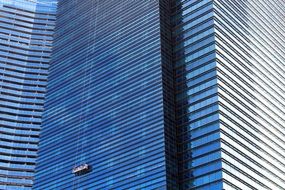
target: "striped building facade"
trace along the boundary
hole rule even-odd
[[[285,190],[285,148],[285,103],[285,54],[284,50],[285,44],[284,1],[280,0],[273,1],[259,0],[184,0],[173,2],[172,8],[174,12],[173,23],[173,50],[176,84],[176,106],[177,114],[179,172],[181,189],[210,190],[226,189],[277,190]]]
[[[42,128],[39,155],[34,189],[164,189],[168,188],[177,189],[177,173],[174,131],[174,100],[172,70],[170,44],[171,40],[170,15],[169,5],[167,1],[138,1],[86,0],[82,1],[72,0],[63,0],[58,2],[58,10],[52,58],[52,63],[50,68],[48,89]],[[89,166],[91,171],[83,175],[76,175],[71,172],[81,167]]]
[[[41,138],[35,185],[35,189],[115,189],[224,190],[285,190],[285,140],[285,90],[285,34],[284,12],[285,6],[283,0],[180,0],[162,1],[150,0],[144,1],[128,0],[114,1],[110,0],[94,1],[60,0],[54,48],[50,72],[46,107]],[[85,167],[90,167],[89,172],[79,174],[71,173]]]
[[[54,1],[40,0],[36,1],[22,0],[0,0],[0,189],[30,190],[32,186],[38,147],[39,135],[47,82],[47,78],[50,58],[51,53],[52,39],[55,23],[56,4]]]

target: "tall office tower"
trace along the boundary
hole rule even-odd
[[[44,115],[36,177],[34,189],[132,189],[167,189],[177,189],[177,168],[175,158],[174,103],[173,83],[170,44],[171,39],[170,16],[167,1],[122,1],[102,0],[98,1],[90,0],[79,1],[75,0],[60,0],[58,4],[58,9],[52,61],[49,73],[49,80]]]
[[[35,189],[131,189],[228,190],[232,189],[243,190],[285,190],[285,140],[285,108],[285,85],[284,18],[285,3],[281,0],[268,1],[264,0],[208,0],[132,1],[128,0],[116,1],[107,0],[93,1],[60,0],[52,65],[50,71],[46,108],[44,117],[35,185]]]
[[[174,14],[173,19],[173,57],[175,68],[178,139],[181,143],[178,148],[179,166],[179,173],[181,182],[181,189],[212,189],[269,190],[285,189],[285,106],[285,53],[284,49],[285,43],[285,2],[281,0],[272,1],[260,0],[196,0],[177,1],[173,5]]]
[[[55,23],[55,9],[56,3],[52,0],[40,0],[36,1],[26,0],[0,0],[0,189],[4,189],[8,190],[13,189],[19,190],[24,189],[31,189],[35,167],[35,162],[37,155],[40,127],[44,101],[45,89],[47,82],[47,75],[50,57],[52,41],[52,36]]]

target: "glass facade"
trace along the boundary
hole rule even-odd
[[[222,189],[222,174],[220,128],[219,113],[219,107],[218,84],[215,37],[214,16],[214,8],[212,0],[192,0],[190,1],[175,1],[172,5],[172,9],[174,13],[172,19],[173,59],[175,78],[176,106],[176,115],[178,150],[179,174],[181,189],[210,189],[217,190]]]
[[[284,76],[285,72],[284,32],[285,28],[284,17],[284,11],[285,5],[283,1],[249,0],[244,1],[234,0],[182,0],[173,2],[172,9],[174,13],[172,18],[173,30],[173,63],[175,67],[175,77],[178,137],[179,178],[181,182],[181,189],[208,189],[212,190],[225,189],[257,189],[285,189],[284,167],[285,159],[285,145],[284,136],[285,122],[284,118],[285,114],[284,104],[285,96],[285,80]]]
[[[165,89],[173,90],[172,65],[169,58],[172,52],[167,50],[171,40],[169,6],[167,1],[125,1],[63,0],[58,2],[58,10],[52,61],[49,73],[49,80],[45,108],[35,183],[34,189],[164,189],[168,187],[174,190],[178,189],[177,184],[174,137],[170,134],[175,134],[174,123],[174,95]],[[79,166],[92,168],[84,175],[74,175],[71,170],[78,171]],[[162,19],[166,24],[160,24]]]
[[[225,189],[235,188],[236,189],[254,189],[259,190],[264,189],[285,189],[285,156],[285,143],[284,139],[285,135],[285,100],[285,54],[284,49],[285,45],[284,38],[285,25],[284,20],[284,10],[285,6],[284,1],[274,1],[258,0],[238,1],[214,0],[214,7],[217,67],[220,119],[223,176]]]
[[[33,183],[33,179],[38,146],[40,127],[44,101],[45,89],[47,82],[47,76],[50,58],[53,31],[55,23],[55,2],[51,1],[43,0],[36,2],[25,0],[0,0],[0,189],[9,190],[30,190]]]
[[[35,185],[34,189],[133,189],[228,190],[232,189],[243,190],[285,190],[285,140],[285,90],[284,13],[285,5],[282,0],[267,1],[263,0],[186,0],[134,1],[124,0],[115,2],[111,0],[94,1],[60,0],[56,28],[56,32],[41,138]],[[83,168],[88,169],[75,175],[72,171],[79,171]]]

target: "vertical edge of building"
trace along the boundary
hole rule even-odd
[[[173,29],[172,33],[173,51],[174,72],[175,77],[176,109],[177,139],[179,164],[178,162],[179,183],[181,189],[222,189],[222,172],[221,151],[220,132],[217,71],[214,20],[213,0],[202,0],[200,1],[173,1],[172,6],[172,23]]]
[[[160,36],[161,44],[162,76],[163,88],[164,115],[164,122],[165,127],[164,131],[165,135],[166,166],[167,188],[172,190],[179,189],[178,172],[177,142],[177,131],[176,127],[175,106],[175,90],[174,75],[173,52],[172,36],[171,13],[171,0],[159,0],[160,22],[160,26],[161,32]]]

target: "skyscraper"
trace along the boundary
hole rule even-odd
[[[41,120],[43,109],[44,100],[51,49],[53,31],[55,23],[55,2],[46,0],[33,1],[25,0],[0,0],[0,189],[31,189],[35,167],[38,145]]]
[[[284,136],[285,123],[284,90],[285,80],[284,76],[285,72],[284,32],[285,28],[284,15],[285,1],[249,0],[245,1],[231,0],[216,0],[212,1],[203,0],[201,1],[178,1],[174,6],[175,13],[173,19],[173,55],[175,68],[176,88],[176,100],[178,139],[181,143],[178,149],[178,154],[180,170],[181,189],[265,189],[285,189],[284,157],[285,145]]]
[[[229,1],[224,0],[134,1],[113,1],[109,0],[93,1],[60,0],[59,5],[55,41],[49,78],[48,90],[40,146],[35,185],[35,189],[173,189],[217,190],[228,189],[280,190],[285,189],[285,143],[284,139],[285,119],[285,69],[284,34],[285,28],[284,15],[285,3],[281,0],[268,1],[262,0]]]
[[[103,189],[156,188],[165,189],[168,183],[169,188],[177,189],[176,170],[174,159],[175,147],[173,139],[174,115],[173,111],[168,111],[174,106],[174,94],[164,90],[172,87],[173,78],[167,72],[172,72],[172,66],[168,58],[171,52],[166,49],[170,42],[170,24],[160,24],[166,22],[170,23],[170,18],[165,6],[155,1],[101,1],[87,0],[83,1],[65,0],[58,2],[58,9],[52,61],[49,73],[49,79],[45,110],[37,170],[37,176],[34,189],[76,189],[81,187],[87,189]],[[92,171],[84,175],[77,176],[72,173],[72,168],[80,166],[86,164],[92,167]]]

